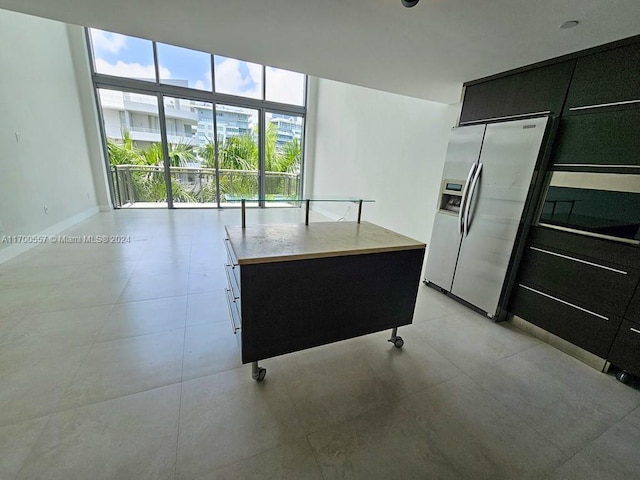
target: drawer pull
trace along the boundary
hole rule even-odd
[[[630,328],[631,331],[636,333],[640,334],[640,330],[634,328]]]
[[[608,103],[591,105],[586,106],[574,107],[569,108],[570,111],[584,110],[586,109],[599,108],[613,106],[626,105],[631,104],[640,103],[640,100],[631,100],[627,101],[624,101]]]
[[[230,265],[225,264],[224,267],[230,289],[234,299],[239,299],[241,290],[240,291],[240,286],[237,281],[235,274],[231,271],[233,267]]]
[[[237,331],[241,329],[240,324],[241,326],[241,320],[242,319],[238,318],[238,323],[236,323],[236,317],[240,317],[240,314],[238,313],[237,306],[232,298],[232,294],[229,289],[225,289],[230,317],[232,325],[233,332],[235,335]]]
[[[238,265],[235,255],[232,250],[231,243],[229,239],[225,237],[224,242],[225,248],[227,252],[227,255],[229,259],[231,264],[236,265]]]
[[[532,288],[522,284],[519,284],[519,286],[526,289],[538,294],[546,297],[574,308],[607,321],[609,320],[609,318],[586,309],[548,294],[544,293]]]
[[[607,169],[612,168],[626,168],[637,169],[640,167],[637,165],[609,164],[604,164],[572,163],[554,163],[553,166],[561,168],[564,167],[577,167],[600,168]]]
[[[531,246],[530,249],[536,251],[544,253],[562,258],[592,266],[610,271],[621,274],[626,275],[628,274],[628,272],[609,267],[602,265],[579,259],[574,257],[569,256],[546,250]]]
[[[536,116],[540,116],[547,115],[551,113],[551,111],[547,110],[543,111],[528,113],[505,116],[488,118],[470,121],[460,122],[460,125],[468,125],[478,123],[486,123],[492,121],[511,119],[515,119]]]

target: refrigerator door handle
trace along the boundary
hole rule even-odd
[[[466,204],[467,195],[472,177],[479,162],[474,162],[471,166],[463,189],[460,206],[458,218],[458,231],[460,236],[464,235],[463,234],[463,226],[465,222],[464,215],[465,208]]]
[[[470,225],[469,216],[474,193],[480,177],[483,165],[480,161],[474,175],[473,181],[470,188],[468,193],[468,197],[465,203],[464,224],[464,236],[468,235]]]

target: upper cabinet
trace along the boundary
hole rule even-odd
[[[627,167],[618,173],[636,173],[628,169],[635,166],[634,170],[640,170],[640,109],[609,110],[601,109],[592,109],[589,113],[585,110],[583,115],[566,116],[561,119],[553,149],[551,161],[554,169],[562,169],[566,166],[574,166],[588,170],[588,166],[609,167],[614,168],[618,166]]]
[[[593,108],[597,109],[609,107],[633,106],[640,107],[640,42],[629,45],[582,57],[577,60],[575,70],[567,97],[565,114],[574,114],[584,112]]]
[[[461,115],[460,124],[501,119],[505,117],[514,117],[532,114],[543,114],[560,115],[575,65],[575,60],[571,60],[517,73],[467,86],[465,93]]]

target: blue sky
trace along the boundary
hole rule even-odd
[[[152,45],[152,41],[94,29],[90,29],[91,33],[96,69],[100,73],[133,78],[155,80],[155,74]],[[209,54],[170,45],[158,43],[158,55],[161,81],[186,81],[188,87],[211,91],[212,84]],[[257,64],[226,57],[215,55],[214,58],[217,92],[254,98],[262,98],[262,66]],[[267,67],[267,99],[284,103],[303,104],[304,94],[304,75],[285,70]]]

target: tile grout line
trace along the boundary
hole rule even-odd
[[[54,413],[49,413],[51,414],[46,415],[47,419],[43,427],[35,441],[32,444],[28,454],[25,458],[20,468],[13,479],[14,480],[18,479],[22,471],[28,463],[28,461],[32,455],[34,448],[44,433],[51,420],[51,418]],[[35,420],[43,417],[37,417],[32,419],[26,420],[14,425],[18,425],[22,423]]]
[[[40,433],[31,446],[29,453],[26,457],[14,478],[14,480],[19,478],[21,472],[28,463],[29,458],[33,455],[33,450],[46,430],[51,420],[52,416],[69,410],[59,410],[58,408],[67,390],[69,389],[81,368],[83,363],[86,359],[95,344],[95,339],[100,332],[97,332],[94,337],[94,341],[88,349],[86,353],[80,361],[76,370],[69,382],[67,386],[62,393],[52,412],[47,414],[47,420]],[[24,422],[35,420],[35,418],[22,421]],[[106,321],[107,314],[105,314],[105,323]],[[40,418],[42,417],[35,417]]]
[[[567,462],[577,454],[571,455],[567,453],[558,445],[541,432],[540,432],[536,426],[520,416],[520,414],[511,410],[506,411],[515,417],[523,423],[527,427],[533,431],[552,446],[567,459],[563,464],[558,467],[559,468]],[[485,388],[473,379],[471,376],[467,375],[470,381],[479,389],[501,405],[508,407],[502,400],[497,397],[489,390]],[[580,449],[578,453],[588,446],[586,445]],[[603,432],[596,438],[598,438],[605,432]],[[550,472],[550,475],[554,472]]]
[[[187,291],[185,297],[184,316],[183,341],[183,351],[181,367],[180,382],[180,396],[178,406],[178,410],[176,432],[176,442],[174,466],[174,480],[177,480],[178,472],[178,457],[179,451],[181,410],[184,382],[184,368],[186,352],[186,334],[187,328],[188,298],[189,283],[191,268],[191,255],[193,247],[193,236],[191,238],[189,257],[189,268],[187,274]]]
[[[324,473],[318,458],[309,438],[310,433],[304,436],[306,442],[309,447],[312,456],[320,474],[323,480],[328,480]]]
[[[616,425],[629,416],[630,416],[635,409],[635,406],[631,411],[617,420],[612,424],[608,427],[595,438],[587,444],[574,454],[570,456],[566,454],[558,447],[555,447],[568,457],[567,461],[565,462],[552,472],[551,472],[544,478],[547,479],[552,475],[559,470],[570,461],[581,453],[603,436],[607,432]],[[632,425],[632,427],[640,429]],[[607,457],[612,458],[608,454]],[[548,441],[553,444],[550,440],[546,440]]]

